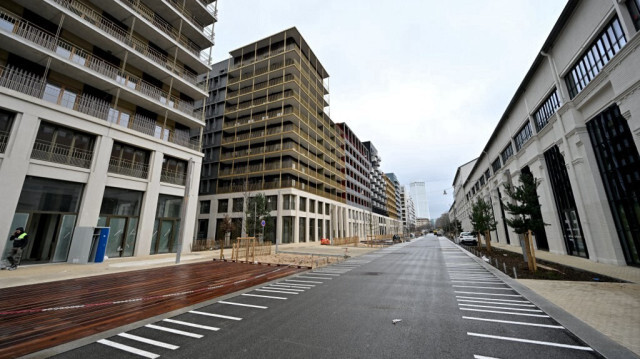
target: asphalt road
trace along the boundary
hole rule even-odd
[[[390,247],[334,265],[284,279],[240,293],[236,296],[169,318],[124,332],[62,354],[58,358],[139,358],[143,357],[202,358],[222,357],[229,358],[479,358],[601,358],[596,352],[448,240],[430,235],[411,242]]]

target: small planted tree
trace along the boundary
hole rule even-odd
[[[506,210],[512,215],[512,219],[506,219],[507,224],[514,229],[515,233],[524,235],[524,246],[523,250],[527,260],[529,270],[535,272],[537,269],[531,236],[533,231],[543,230],[545,224],[542,219],[540,211],[540,206],[536,189],[539,183],[530,173],[522,173],[519,179],[520,185],[518,186],[505,185],[505,189],[509,197],[512,199],[512,203],[503,203]]]
[[[221,223],[221,230],[224,234],[224,239],[227,246],[229,244],[230,236],[231,232],[235,230],[235,225],[232,221],[229,215],[225,215]]]
[[[484,233],[486,246],[489,253],[491,252],[491,248],[490,231],[495,230],[497,224],[493,217],[490,205],[481,198],[472,204],[472,212],[470,216],[471,223],[478,237],[478,242],[480,246],[480,235]]]
[[[244,223],[245,225],[245,232],[250,237],[258,237],[258,234],[262,232],[261,220],[265,220],[269,226],[270,213],[267,207],[267,200],[264,194],[261,193],[249,198],[246,210]],[[266,227],[265,230],[269,230]]]

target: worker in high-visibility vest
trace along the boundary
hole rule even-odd
[[[22,227],[18,227],[10,238],[9,237],[10,241],[13,241],[13,245],[11,253],[7,259],[12,264],[7,270],[13,270],[17,269],[21,259],[23,250],[28,244],[28,235]]]

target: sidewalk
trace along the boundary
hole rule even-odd
[[[131,271],[144,269],[157,268],[175,265],[176,253],[120,258],[110,258],[101,263],[78,264],[60,263],[53,263],[26,265],[20,266],[16,271],[0,270],[0,289],[4,288],[78,278]],[[317,242],[279,245],[279,251],[288,252],[300,252],[312,254],[317,256],[328,255],[336,256],[345,254],[345,246],[322,246]],[[220,258],[220,250],[187,253],[181,255],[180,264],[196,263]],[[356,247],[348,247],[346,253],[350,256],[355,257],[381,248],[379,247],[374,248],[362,246]],[[224,254],[228,259],[231,255],[231,249],[225,249]],[[272,253],[275,253],[275,246],[272,246]]]
[[[631,283],[607,283],[540,280],[517,280],[522,284],[582,321],[640,356],[640,268],[628,266],[618,266],[594,262],[584,258],[565,255],[559,255],[543,251],[536,251],[536,257],[543,260],[557,263],[627,281]],[[522,254],[521,247],[492,242],[493,247]]]

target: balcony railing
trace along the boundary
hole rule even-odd
[[[0,131],[0,153],[4,153],[5,152],[9,136],[9,133],[5,131]]]
[[[41,140],[36,140],[31,154],[31,158],[41,160],[74,166],[84,168],[90,168],[92,160],[92,151],[75,148]]]
[[[149,59],[170,70],[182,78],[190,82],[199,87],[203,86],[196,83],[196,74],[191,73],[178,64],[173,65],[173,60],[161,54],[142,41],[128,34],[127,30],[120,27],[91,8],[80,2],[75,0],[52,0],[60,5],[76,14],[82,19],[91,25],[107,33],[121,42],[129,46],[136,51]],[[206,61],[200,57],[200,50],[189,49],[192,53],[202,61]]]
[[[119,117],[120,111],[113,109],[109,103],[105,101],[86,94],[69,92],[69,96],[60,96],[59,92],[50,93],[45,91],[47,84],[41,77],[18,68],[0,66],[0,86],[37,98],[50,100],[54,103],[65,107],[106,121],[113,122]],[[199,141],[190,139],[185,132],[176,131],[168,128],[163,129],[153,120],[137,114],[133,116],[127,114],[130,118],[125,122],[121,122],[120,125],[144,134],[196,150],[200,151]]]
[[[15,17],[0,9],[0,20],[13,23],[14,27],[12,33],[20,37],[47,49],[64,59],[85,67],[107,78],[114,80],[122,85],[156,101],[180,111],[190,116],[194,116],[194,110],[193,103],[184,101],[144,81],[140,78],[128,72],[124,71],[104,60],[66,41],[59,39],[52,35],[27,22]]]
[[[161,177],[160,182],[162,182],[174,184],[184,186],[186,182],[185,181],[186,175],[184,172],[180,172],[163,169],[161,172]]]
[[[111,158],[109,162],[108,172],[133,177],[144,179],[147,179],[149,166],[143,163],[135,162],[124,160],[117,158]]]
[[[188,10],[181,5],[178,1],[174,0],[169,0],[172,6],[187,18],[187,20],[204,34],[206,38],[211,38],[212,34],[212,30],[197,20],[195,16]]]

